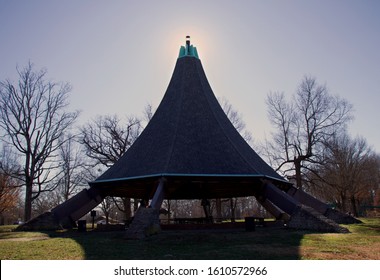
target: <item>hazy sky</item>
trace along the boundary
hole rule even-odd
[[[84,122],[97,115],[112,114],[124,115],[141,114],[147,102],[157,106],[164,94],[172,74],[180,46],[184,44],[186,35],[190,35],[192,44],[196,46],[207,76],[216,96],[226,98],[242,115],[254,138],[259,141],[270,135],[271,128],[266,112],[265,97],[271,91],[283,91],[290,97],[305,74],[315,76],[320,83],[326,84],[332,94],[337,94],[353,103],[355,110],[355,120],[350,126],[351,135],[363,135],[375,149],[380,153],[380,108],[380,1],[375,0],[293,1],[188,1],[106,1],[0,0],[0,79],[16,78],[16,65],[23,67],[30,61],[34,63],[37,69],[44,67],[48,70],[48,77],[57,81],[68,81],[72,86],[71,107],[82,111],[80,122]]]

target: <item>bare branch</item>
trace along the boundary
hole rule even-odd
[[[122,122],[117,116],[101,116],[96,118],[93,122],[88,123],[81,128],[81,136],[80,143],[84,145],[87,156],[95,160],[96,162],[108,167],[114,163],[122,156],[138,137],[141,131],[140,120],[134,117],[129,117],[124,125]]]

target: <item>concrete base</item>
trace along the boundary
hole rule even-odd
[[[63,229],[63,227],[59,222],[52,212],[47,212],[43,214],[33,219],[32,219],[26,223],[17,227],[17,230],[22,231],[46,230],[58,230]]]
[[[308,230],[320,232],[333,233],[349,233],[348,229],[341,226],[335,222],[327,218],[323,215],[314,209],[304,205],[300,205],[294,212],[291,216],[290,220],[287,224],[288,228],[293,228],[299,230]]]
[[[135,215],[132,223],[127,230],[125,237],[127,239],[142,239],[155,234],[159,233],[161,230],[159,219],[159,209],[149,208],[139,208]]]
[[[361,221],[350,215],[346,214],[334,209],[328,208],[324,215],[328,218],[340,224],[355,224],[362,223]]]

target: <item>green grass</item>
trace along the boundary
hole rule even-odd
[[[324,234],[275,228],[263,228],[257,227],[255,232],[247,232],[243,230],[217,231],[164,231],[157,235],[141,240],[124,240],[124,232],[100,232],[90,231],[83,233],[72,231],[50,232],[13,232],[14,227],[4,226],[0,228],[0,259],[61,259],[87,259],[91,260],[106,259],[380,259],[380,219],[364,219],[365,224],[347,225],[352,234]]]
[[[343,225],[350,230],[351,234],[306,234],[303,238],[300,245],[300,254],[303,259],[372,259],[380,260],[380,219],[362,219],[363,224]]]

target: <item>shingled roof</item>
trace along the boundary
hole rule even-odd
[[[116,189],[120,192],[129,189],[132,198],[141,195],[146,185],[154,179],[164,177],[168,180],[172,179],[177,182],[172,190],[173,197],[182,198],[192,196],[191,184],[196,182],[197,186],[203,182],[213,182],[218,185],[218,189],[223,189],[221,182],[230,182],[229,187],[237,190],[237,186],[241,180],[267,178],[282,183],[286,181],[259,157],[256,152],[250,147],[231,123],[218,102],[209,84],[195,48],[188,44],[184,51],[182,46],[170,83],[162,100],[154,115],[140,136],[125,154],[110,168],[90,185],[105,188]],[[231,195],[230,192],[218,193],[212,192],[208,196],[214,195],[220,197]],[[174,188],[184,188],[185,184],[189,188],[186,194]],[[136,192],[133,197],[133,189]],[[186,50],[190,50],[187,54]]]

